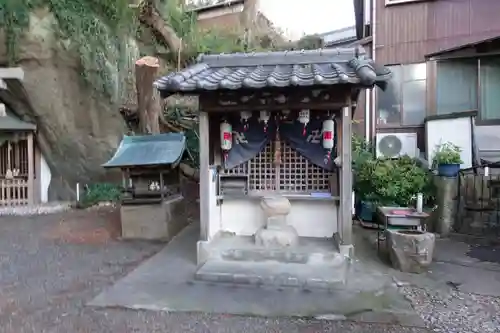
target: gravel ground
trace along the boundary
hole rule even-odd
[[[403,291],[421,317],[434,332],[453,333],[492,333],[500,332],[500,299],[495,297],[463,293],[455,290],[428,290],[420,288],[410,287],[404,287]]]
[[[119,234],[118,214],[109,208],[103,208],[96,210],[76,211],[40,216],[0,216],[0,332],[11,333],[48,332],[74,333],[81,332],[167,332],[171,333],[192,332],[246,332],[250,333],[277,332],[319,332],[422,333],[426,330],[393,326],[312,320],[255,318],[220,315],[133,311],[120,309],[98,309],[85,306],[86,302],[159,250],[163,245],[140,242],[122,242],[114,240]]]
[[[71,202],[57,202],[51,203],[38,205],[27,207],[22,206],[18,207],[0,207],[0,216],[26,216],[43,215],[57,213],[65,212],[70,210],[71,206]]]

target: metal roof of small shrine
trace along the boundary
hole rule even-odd
[[[318,50],[228,54],[210,55],[201,55],[198,59],[197,63],[179,72],[172,73],[157,80],[155,84],[164,97],[174,93],[187,93],[195,94],[203,91],[274,88],[280,88],[292,86],[314,86],[344,84],[353,84],[365,87],[371,87],[378,85],[383,88],[391,76],[390,70],[383,66],[377,66],[372,60],[367,57],[363,48],[355,48],[319,49]]]
[[[137,166],[167,165],[179,162],[183,155],[186,145],[186,136],[182,133],[167,133],[163,134],[140,136],[124,136],[124,137],[113,157],[106,163],[101,166],[106,168],[119,168]]]
[[[24,121],[7,111],[5,116],[0,116],[0,130],[7,130],[22,131],[20,130],[29,131],[33,131],[37,128],[36,124]]]

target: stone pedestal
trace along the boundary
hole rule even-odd
[[[386,230],[386,243],[390,258],[393,267],[403,272],[416,273],[420,273],[425,272],[432,261],[435,242],[435,235],[431,233],[414,230]]]
[[[175,195],[158,204],[143,204],[121,205],[120,211],[122,234],[122,239],[132,239],[155,240],[169,241],[183,229],[188,223],[183,197],[180,195]]]
[[[437,189],[436,198],[436,202],[437,208],[433,215],[432,226],[428,230],[438,233],[442,237],[448,237],[452,230],[456,215],[455,208],[456,210],[456,203],[458,184],[457,178],[434,176],[434,183]]]
[[[266,218],[265,225],[255,233],[255,241],[257,245],[261,245],[267,247],[290,247],[298,244],[298,235],[296,230],[291,226],[286,224],[286,216],[289,214],[291,206],[289,200],[283,197],[275,196],[277,197],[266,197],[261,200],[261,207]]]

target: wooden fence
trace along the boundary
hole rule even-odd
[[[29,204],[28,192],[28,181],[24,179],[20,178],[15,178],[13,179],[0,179],[0,206],[21,206]]]
[[[479,236],[489,236],[496,237],[500,236],[500,163],[491,163],[460,171],[458,179],[458,187],[455,224],[454,228],[457,233]]]

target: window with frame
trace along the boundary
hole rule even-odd
[[[455,112],[478,111],[478,120],[484,122],[500,120],[500,74],[500,57],[491,56],[480,58],[470,58],[446,60],[438,61],[437,66],[436,99],[436,108],[437,114],[447,114]]]
[[[422,125],[426,114],[426,63],[414,64],[388,66],[393,74],[392,78],[389,82],[385,92],[378,88],[377,95],[377,124],[381,127],[417,126]]]

